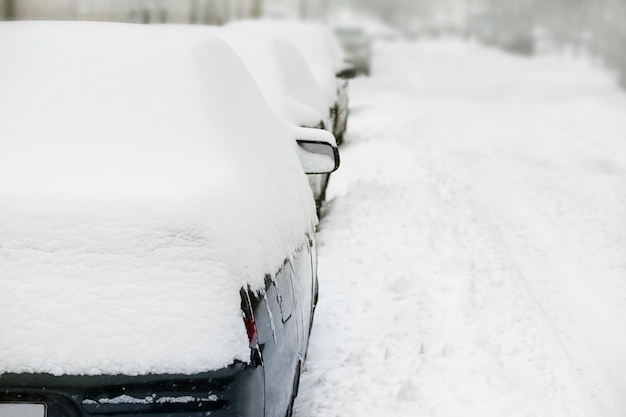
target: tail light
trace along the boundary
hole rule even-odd
[[[250,317],[251,318],[244,318],[244,321],[249,341],[250,345],[251,348],[256,346],[257,344],[256,328],[255,325],[254,318]]]
[[[242,288],[240,292],[241,296],[241,309],[243,313],[243,319],[249,341],[250,348],[253,348],[257,346],[257,334],[251,300],[248,291]]]

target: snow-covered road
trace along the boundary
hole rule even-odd
[[[377,44],[372,77],[355,79],[351,87],[351,117],[340,169],[331,180],[328,208],[321,225],[319,270],[320,298],[307,362],[296,407],[297,417],[402,416],[471,417],[567,417],[626,417],[626,98],[606,73],[581,60],[559,57],[521,58],[453,39],[416,43]]]

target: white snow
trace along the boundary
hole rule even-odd
[[[207,397],[201,398],[190,396],[178,396],[174,397],[168,396],[160,397],[155,399],[155,396],[147,396],[143,398],[137,398],[125,394],[111,398],[100,398],[96,401],[91,399],[86,399],[81,402],[84,404],[94,405],[101,404],[165,404],[171,403],[186,404],[197,402],[209,401],[211,402],[218,401],[219,398],[214,394],[209,394]]]
[[[354,13],[353,10],[345,9],[337,12],[335,15],[330,17],[330,25],[336,30],[342,30],[350,29],[363,31],[369,39],[387,40],[400,39],[401,37],[400,32],[377,19],[363,14]]]
[[[329,27],[320,23],[274,19],[264,19],[260,20],[242,20],[229,23],[226,27],[241,31],[249,31],[253,33],[269,33],[281,36],[293,43],[306,61],[321,90],[325,95],[328,107],[333,108],[337,100],[337,84],[336,73],[345,67],[344,54],[336,37]]]
[[[335,137],[331,133],[326,130],[315,128],[311,128],[296,126],[292,126],[296,139],[306,140],[310,141],[317,142],[327,143],[335,147],[337,146]]]
[[[360,415],[460,417],[544,416],[557,417],[622,417],[626,415],[626,119],[626,98],[610,75],[580,59],[561,57],[519,58],[480,46],[453,40],[376,44],[371,78],[357,78],[351,87],[351,121],[342,152],[342,168],[334,174],[327,193],[330,201],[318,235],[320,295],[307,361],[296,405],[297,417],[353,416]]]
[[[0,115],[0,372],[45,372],[55,374],[101,374],[192,373],[220,368],[236,360],[249,361],[248,342],[240,311],[239,291],[242,286],[263,287],[265,273],[272,273],[298,248],[317,221],[311,192],[297,156],[294,129],[271,112],[250,76],[233,52],[221,41],[206,35],[171,29],[119,24],[26,23],[0,23]]]
[[[153,399],[150,395],[143,398],[137,398],[127,395],[122,395],[112,398],[102,398],[98,400],[98,403],[105,404],[153,404]]]
[[[201,31],[220,38],[229,45],[244,63],[256,82],[271,108],[288,122],[298,126],[316,127],[321,121],[328,125],[328,108],[323,94],[317,85],[304,59],[292,43],[282,37],[268,33],[252,33],[234,28],[200,25],[179,25],[181,29]]]
[[[166,397],[161,397],[155,401],[158,403],[186,403],[206,401],[212,401],[210,402],[218,401],[217,395],[212,394],[205,398],[198,398],[191,396]]]

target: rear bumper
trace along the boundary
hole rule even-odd
[[[227,368],[213,372],[191,375],[165,375],[127,376],[120,375],[104,376],[56,376],[40,374],[8,374],[0,375],[0,402],[45,403],[48,417],[88,417],[98,416],[135,417],[145,415],[153,417],[184,417],[217,416],[258,417],[264,415],[264,375],[262,365],[254,366],[241,363],[236,363]]]

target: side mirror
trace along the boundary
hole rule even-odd
[[[340,161],[338,148],[329,143],[325,142],[302,140],[297,140],[298,148],[298,153],[301,163],[306,174],[325,174],[333,172],[339,167]]]
[[[350,67],[342,70],[337,73],[336,76],[337,77],[341,79],[350,79],[354,78],[357,74],[356,68]]]
[[[326,130],[321,129],[297,127],[294,126],[297,146],[297,153],[305,173],[308,174],[326,174],[335,171],[339,166],[340,162],[339,153],[334,136]]]

